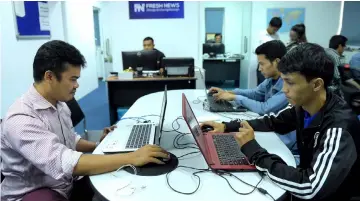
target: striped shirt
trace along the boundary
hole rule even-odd
[[[326,48],[325,51],[327,55],[332,61],[334,64],[334,74],[333,79],[328,89],[341,97],[343,97],[343,95],[340,89],[341,81],[340,72],[339,74],[338,66],[344,63],[344,57],[340,56],[339,53],[335,50],[331,48]]]
[[[10,107],[6,116],[2,124],[1,140],[2,166],[2,172],[5,178],[1,185],[1,200],[16,201],[20,201],[25,194],[39,188],[46,187],[58,192],[67,198],[72,187],[73,177],[73,170],[82,154],[83,153],[75,151],[76,145],[81,137],[74,132],[70,116],[70,111],[66,104],[59,101],[55,107],[39,94],[33,85],[29,90]]]

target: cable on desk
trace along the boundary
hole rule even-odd
[[[275,201],[275,200],[272,195],[265,190],[265,189],[257,187],[259,186],[259,185],[262,181],[264,177],[264,173],[263,172],[259,172],[261,178],[257,184],[255,186],[246,182],[242,180],[238,177],[230,172],[220,171],[218,171],[215,173],[224,179],[225,179],[231,189],[236,193],[242,195],[248,195],[252,193],[257,189],[260,193],[264,194],[265,196],[268,195]],[[254,188],[250,191],[245,193],[239,192],[233,188],[228,179],[223,176],[224,175],[228,175],[235,178],[236,179],[245,184],[252,187]]]
[[[180,159],[184,157],[189,155],[194,154],[200,153],[200,151],[192,151],[194,152],[190,152],[186,154],[182,155],[176,158]]]
[[[212,171],[208,168],[209,169],[200,169],[191,167],[183,166],[178,166],[178,168],[186,168],[196,170],[198,171],[191,174],[196,177],[198,180],[198,184],[195,190],[191,192],[182,192],[175,189],[170,185],[169,178],[169,174],[172,172],[168,172],[166,175],[166,180],[169,187],[174,191],[181,194],[188,195],[194,194],[199,188],[201,183],[201,179],[200,178],[197,174],[204,173],[202,172],[207,172]]]
[[[178,131],[180,129],[180,125],[178,121],[179,120],[184,120],[183,117],[179,116],[173,121],[172,126],[173,130],[178,133],[177,137],[176,135],[173,142],[173,146],[178,149],[182,149],[191,148],[198,149],[197,144],[195,143],[181,143],[179,142],[182,138],[191,133],[185,133]],[[174,123],[177,123],[177,128],[174,127]],[[181,146],[186,146],[184,147],[179,147]],[[190,146],[190,145],[194,145],[195,146]]]
[[[201,97],[205,97],[206,99],[206,96],[201,96],[197,97],[197,99],[192,101],[193,104],[201,104],[199,103],[204,102],[204,100],[200,100]]]

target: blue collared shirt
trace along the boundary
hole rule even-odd
[[[253,89],[236,89],[232,91],[237,95],[235,101],[238,105],[243,106],[247,108],[252,111],[261,115],[272,113],[276,113],[287,106],[288,102],[284,93],[282,92],[283,82],[282,78],[278,78],[277,82],[274,85],[272,84],[273,80],[272,78],[268,78],[263,81],[257,88]]]

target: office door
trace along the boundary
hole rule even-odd
[[[252,88],[249,85],[249,81],[252,79],[256,79],[256,77],[254,78],[249,77],[250,68],[251,62],[251,57],[253,53],[251,49],[251,28],[252,22],[251,24],[252,18],[251,20],[252,12],[252,2],[237,2],[241,4],[242,4],[242,18],[241,25],[242,29],[241,46],[241,54],[245,57],[243,58],[245,59],[241,60],[240,77],[240,88],[244,89],[248,88]]]

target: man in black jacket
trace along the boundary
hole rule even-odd
[[[308,43],[300,45],[283,57],[278,66],[279,70],[284,81],[283,90],[291,105],[275,115],[267,115],[260,119],[239,122],[219,123],[212,124],[218,132],[237,132],[236,138],[240,145],[242,151],[248,158],[251,163],[255,164],[258,170],[266,173],[272,181],[290,193],[293,200],[332,200],[343,201],[348,200],[360,190],[358,183],[360,179],[360,140],[359,136],[360,126],[355,114],[341,98],[326,89],[332,79],[334,70],[332,61],[327,57],[323,47]],[[273,131],[284,134],[296,129],[297,133],[297,143],[300,153],[300,166],[296,168],[287,165],[279,156],[269,153],[258,144],[254,136],[254,131]]]

